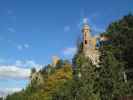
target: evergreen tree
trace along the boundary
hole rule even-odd
[[[76,84],[74,85],[76,85],[74,89],[75,95],[75,100],[83,100],[81,99],[88,100],[100,100],[99,94],[97,90],[98,89],[97,85],[98,87],[97,83],[98,83],[97,69],[95,65],[93,65],[90,59],[86,57],[85,56],[83,52],[79,52],[81,53],[77,53],[76,56],[73,60],[74,60],[74,64],[76,68],[75,67],[74,79]]]
[[[112,44],[115,49],[115,53],[114,51],[113,53],[118,60],[122,60],[127,62],[125,67],[128,68],[126,67],[131,68],[133,68],[133,60],[132,62],[133,56],[133,44],[132,46],[133,42],[133,15],[131,14],[129,14],[125,16],[121,19],[110,24],[108,28],[107,27],[107,32],[106,32],[109,36],[110,34],[110,36],[112,40]]]
[[[100,67],[98,72],[99,80],[99,89],[98,91],[100,92],[100,96],[102,100],[113,100],[115,98],[127,95],[128,91],[128,89],[129,89],[127,84],[124,79],[124,65],[123,63],[118,61],[114,56],[112,53],[112,51],[111,46],[102,46],[100,49],[101,54],[100,61]]]
[[[99,94],[97,90],[99,88],[97,87],[98,85],[97,86],[98,81],[97,70],[95,65],[93,65],[90,59],[83,56],[79,59],[82,59],[84,61],[81,65],[80,68],[81,66],[80,70],[81,74],[80,81],[82,82],[82,86],[80,87],[80,91],[79,95],[80,94],[79,96],[80,100],[84,98],[86,100],[100,100]]]

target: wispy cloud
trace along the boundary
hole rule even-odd
[[[71,27],[70,29],[70,26],[65,26],[64,28],[64,32],[66,32],[70,31]]]
[[[76,47],[70,47],[63,49],[63,51],[62,52],[65,57],[71,57],[75,54],[77,50]]]
[[[7,12],[7,14],[10,19],[11,23],[9,23],[7,28],[8,32],[13,33],[17,32],[16,31],[15,27],[14,27],[16,23],[16,17],[14,11],[12,9],[8,9]]]
[[[8,29],[7,30],[12,33],[16,32],[16,30],[12,27],[8,27]]]
[[[100,25],[95,22],[97,18],[98,19],[100,16],[100,14],[96,12],[94,13],[93,13],[85,17],[82,17],[79,22],[78,25],[79,28],[81,28],[83,24],[84,23],[88,23],[89,24],[92,31],[97,33],[105,31],[105,29],[100,26]]]
[[[13,14],[13,10],[9,9],[8,8],[7,13],[8,15],[12,15]]]
[[[0,58],[0,66],[4,64],[5,65],[11,63],[11,59],[10,58],[6,59],[4,58]]]
[[[11,65],[1,65],[0,68],[0,78],[4,78],[3,79],[7,78],[20,79],[27,79],[29,77],[30,73],[30,69],[22,68],[18,67],[14,65],[15,66]]]
[[[6,96],[15,92],[18,92],[22,90],[22,88],[0,88],[0,97],[6,97]]]
[[[93,19],[93,17],[89,17],[88,20],[88,22],[92,30],[93,31],[97,33],[98,32],[104,32],[106,30],[99,25],[94,22],[94,20],[96,16],[95,15]]]
[[[7,80],[10,82],[10,81],[13,82],[11,81],[15,82],[11,84],[16,84],[18,85],[14,85],[13,89],[12,86],[9,86],[9,88],[6,87],[6,82],[5,85],[1,83],[3,86],[0,87],[0,97],[3,96],[7,96],[5,95],[9,94],[19,91],[23,88],[25,87],[22,85],[24,81],[28,80],[31,73],[31,68],[33,68],[33,67],[37,69],[38,70],[39,70],[44,66],[40,64],[38,64],[33,60],[17,60],[12,64],[0,64],[0,81]],[[6,60],[1,58],[1,62],[8,63],[5,61],[8,61],[8,59]],[[19,83],[19,84],[17,83],[18,81]],[[16,81],[13,81],[14,80]],[[2,88],[4,89],[1,89]]]
[[[33,68],[33,67],[37,69],[38,70],[39,70],[44,66],[42,65],[37,63],[33,60],[17,60],[14,62],[10,59],[4,59],[0,58],[0,80],[1,78],[4,79],[4,78],[11,79],[9,78],[18,79],[27,79],[29,77],[31,68]]]
[[[22,50],[23,48],[23,46],[22,45],[18,45],[17,48],[18,50]]]
[[[24,60],[26,61],[20,60],[16,60],[15,64],[13,65],[25,68],[33,68],[33,67],[37,69],[38,70],[42,68],[44,66],[37,63],[33,60]]]
[[[33,68],[33,67],[37,69],[37,70],[41,69],[44,65],[43,64],[39,64],[35,61],[32,59],[23,60],[19,59],[14,61],[14,60],[10,58],[6,59],[4,58],[0,58],[0,68],[1,70],[1,66],[7,66],[5,67],[15,66],[19,68]]]
[[[28,49],[32,46],[31,45],[27,43],[23,44],[20,44],[15,41],[14,41],[10,39],[8,39],[2,36],[0,36],[0,40],[3,41],[4,41],[15,47],[17,50],[21,51],[27,49]],[[12,32],[14,31],[12,30],[11,28]]]
[[[83,24],[88,23],[88,19],[87,18],[83,18]]]
[[[100,32],[104,32],[105,30],[105,29],[97,25],[91,21],[90,22],[90,26],[92,30],[93,31],[97,33]]]
[[[28,44],[24,44],[24,48],[29,48],[31,46]]]
[[[17,45],[17,49],[21,51],[21,50],[26,49],[27,49],[31,46],[29,44],[25,44],[23,45]]]
[[[17,22],[16,21],[16,18],[15,13],[12,9],[8,9],[10,10],[7,10],[7,14],[12,20],[13,21]]]

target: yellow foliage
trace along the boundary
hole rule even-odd
[[[46,81],[44,88],[48,91],[52,91],[57,89],[55,88],[57,88],[66,81],[72,79],[72,67],[69,65],[64,65],[64,67],[60,69],[56,70],[56,72],[48,77],[47,83]]]

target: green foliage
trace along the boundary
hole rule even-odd
[[[111,51],[112,51],[110,46],[104,46],[100,48],[101,55],[100,60],[100,67],[98,69],[99,80],[99,84],[98,84],[99,86],[98,91],[100,92],[100,96],[102,100],[112,100],[116,97],[118,97],[123,96],[128,94],[125,93],[128,93],[128,88],[127,84],[124,79],[124,65],[123,63],[118,61],[114,56]]]
[[[79,95],[76,95],[76,100],[82,100],[84,98],[86,100],[100,100],[99,95],[99,93],[97,91],[97,73],[96,66],[92,64],[92,63],[89,58],[87,58],[81,53],[77,59],[76,58],[77,70],[78,71],[77,74],[78,79],[77,82],[78,80],[77,84],[78,83],[77,87],[76,87],[78,91],[75,93]]]
[[[35,67],[34,69],[33,67],[31,70],[31,73],[35,73],[36,71]]]
[[[133,95],[133,79],[132,81],[133,75],[133,70],[132,72],[133,66],[133,60],[132,62],[133,56],[133,44],[132,46],[133,42],[133,15],[131,14],[129,14],[125,16],[121,19],[112,23],[113,24],[110,24],[107,30],[106,34],[110,35],[110,36],[112,40],[112,49],[113,47],[112,51],[111,51],[114,56],[119,63],[124,65],[120,65],[123,66],[123,69],[127,76],[128,92],[125,94],[132,95]],[[132,88],[129,88],[130,87]]]
[[[112,40],[112,44],[115,49],[117,49],[116,52],[113,52],[117,58],[117,59],[122,60],[127,62],[127,66],[126,67],[132,68],[133,64],[133,60],[132,62],[133,57],[133,53],[132,48],[133,50],[133,44],[132,46],[133,42],[133,16],[132,14],[128,14],[130,15],[125,16],[121,19],[112,23],[113,24],[110,24],[107,30],[107,34],[109,34],[111,36]]]
[[[56,93],[53,95],[53,99],[51,100],[74,100],[74,97],[72,91],[73,91],[74,81],[72,80],[68,80],[70,81],[65,82],[65,84],[61,86],[61,87],[57,89]]]

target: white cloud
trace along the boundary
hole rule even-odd
[[[11,60],[13,59],[8,59],[0,58],[0,67],[3,66],[10,67],[11,66],[15,66],[19,68],[33,68],[33,67],[37,69],[37,70],[41,69],[44,65],[43,64],[39,64],[35,61],[31,59],[27,60],[19,60],[19,59],[15,61]]]
[[[83,24],[84,24],[88,23],[88,19],[87,18],[83,18]]]
[[[95,32],[104,32],[106,30],[102,28],[97,26],[94,24],[92,24],[91,27]]]
[[[33,60],[24,60],[26,61],[20,60],[16,60],[15,65],[16,66],[22,67],[25,68],[31,68],[35,67],[33,68],[39,69],[43,67],[43,65],[38,64]]]
[[[30,74],[31,72],[31,68],[34,67],[38,70],[40,70],[43,66],[39,64],[38,65],[35,61],[31,60],[25,60],[27,61],[20,60],[16,60],[16,62],[12,65],[0,65],[0,80],[6,79],[6,80],[10,79],[8,80],[16,80],[18,81],[23,80],[27,79],[25,80],[29,79]],[[5,88],[1,89],[3,87],[0,87],[0,98],[2,96],[5,96],[12,93],[17,92],[23,89],[21,88],[19,88],[17,84],[16,86],[12,88],[13,87]]]
[[[9,91],[10,93],[15,92],[21,91],[23,89],[21,88],[5,88],[4,87],[5,91]]]
[[[30,66],[35,67],[39,65],[35,63],[36,62],[32,60],[28,60],[28,62],[27,60],[25,64],[26,66]]]
[[[23,64],[24,63],[20,60],[16,60],[15,65],[18,66],[22,66]]]
[[[9,65],[6,65],[8,66],[1,65],[0,68],[0,78],[7,78],[20,79],[27,79],[30,75],[30,69],[22,68],[15,66],[11,65],[13,66]]]
[[[64,28],[64,32],[66,32],[70,31],[70,26],[65,26]]]
[[[20,50],[27,49],[31,46],[29,44],[25,44],[23,45],[17,45],[17,49]]]
[[[6,96],[15,92],[18,92],[22,90],[22,88],[0,88],[0,97],[6,97]]]
[[[9,93],[7,93],[2,90],[0,90],[0,97],[4,97]]]
[[[22,50],[23,48],[23,46],[22,45],[18,45],[17,48],[18,50]]]
[[[99,38],[100,36],[101,35],[97,34],[93,36],[96,38]]]
[[[31,46],[28,44],[24,44],[24,48],[29,48]]]
[[[8,31],[14,33],[12,32],[16,32],[16,31],[13,27],[10,27],[7,29]]]
[[[66,56],[71,56],[75,54],[77,50],[77,48],[75,47],[68,47],[70,48],[65,48],[63,51],[63,55]]]

